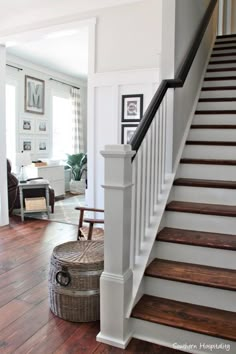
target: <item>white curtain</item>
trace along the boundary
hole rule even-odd
[[[73,153],[77,153],[84,152],[84,148],[83,129],[83,121],[81,116],[81,112],[80,95],[79,89],[72,87],[71,89],[72,109],[72,139]]]

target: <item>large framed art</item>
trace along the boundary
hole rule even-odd
[[[29,76],[25,75],[25,111],[27,112],[39,114],[44,114],[44,106],[45,86],[45,82],[42,80]]]

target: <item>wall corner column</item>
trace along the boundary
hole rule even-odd
[[[6,152],[6,107],[5,109],[6,103],[5,93],[6,77],[6,49],[4,45],[0,45],[0,140],[1,144],[0,153],[0,167],[1,165],[0,172],[0,226],[9,224],[8,207],[7,179],[7,175]]]

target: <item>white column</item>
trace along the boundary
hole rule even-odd
[[[0,150],[0,226],[6,225],[9,223],[8,210],[8,203],[7,182],[7,176],[6,153],[6,123],[5,100],[6,70],[6,50],[4,45],[0,45],[0,145],[1,143]]]
[[[101,330],[97,337],[98,341],[122,348],[125,348],[132,336],[129,326],[129,320],[125,317],[132,293],[133,275],[130,266],[130,240],[131,218],[131,200],[132,178],[132,168],[131,159],[134,154],[131,150],[130,145],[107,145],[101,153],[105,159],[105,181],[104,185],[105,193],[105,219],[104,252],[104,271],[101,277],[100,283],[101,299],[101,312],[100,326]]]
[[[225,29],[225,33],[228,34],[226,35],[231,34],[231,21],[232,5],[232,0],[226,0],[226,14]]]
[[[224,0],[219,0],[218,9],[218,33],[216,34],[220,35],[223,35],[223,22],[224,6]]]

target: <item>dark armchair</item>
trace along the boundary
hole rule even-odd
[[[21,207],[20,202],[20,198],[18,185],[19,183],[18,179],[11,173],[11,165],[9,160],[7,158],[7,172],[8,190],[8,194],[9,214],[11,214],[13,210],[14,209],[18,209]],[[28,190],[24,190],[23,193],[23,197],[25,198],[40,197],[46,197],[45,194],[45,189],[30,189]],[[51,212],[54,213],[54,208],[55,198],[54,191],[50,186],[49,189],[49,204],[51,207]]]

